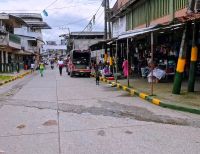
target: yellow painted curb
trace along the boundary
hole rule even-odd
[[[156,105],[160,105],[160,102],[162,102],[158,99],[154,99],[156,98],[152,99],[152,103]]]
[[[117,84],[117,88],[120,88],[120,84]]]
[[[111,83],[112,86],[116,86],[117,84],[114,82]]]
[[[1,83],[0,86],[1,86],[7,83],[11,82],[20,78],[22,78],[31,73],[31,71],[27,72],[26,72],[23,74],[13,77],[12,78]]]
[[[136,94],[135,93],[135,90],[131,90],[130,93],[132,95]]]
[[[147,96],[148,98],[148,95],[144,93],[140,93],[139,96],[140,98],[145,99]]]
[[[128,87],[124,86],[121,88],[126,91]]]

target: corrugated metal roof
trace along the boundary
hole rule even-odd
[[[118,40],[124,39],[127,38],[132,38],[137,36],[140,35],[146,34],[151,32],[160,31],[173,28],[180,27],[184,25],[186,23],[177,23],[179,24],[167,25],[156,25],[145,28],[138,29],[126,32],[118,36]]]
[[[9,14],[14,15],[24,19],[27,18],[34,18],[41,19],[42,21],[42,17],[41,14],[37,13],[11,13]]]
[[[102,35],[100,36],[104,35],[104,32],[71,32],[70,35],[80,35],[78,36],[91,35],[91,36],[94,35]]]
[[[45,22],[41,22],[43,21],[39,22],[41,21],[37,22],[32,22],[31,21],[27,22],[28,25],[33,28],[46,29],[51,29],[51,27]]]
[[[138,35],[146,33],[153,31],[154,31],[160,27],[159,25],[155,25],[153,26],[149,26],[151,27],[144,28],[133,30],[123,33],[122,34],[118,36],[118,40],[127,38],[131,38]]]
[[[9,18],[13,18],[18,21],[25,25],[27,25],[27,23],[21,18],[12,14],[6,13],[0,13],[1,15],[5,15],[9,17]]]
[[[11,13],[11,15],[15,16],[22,19],[26,24],[33,28],[44,29],[51,29],[51,28],[45,21],[44,23],[41,15],[42,14],[36,13]],[[28,20],[30,19],[36,19],[39,21]]]

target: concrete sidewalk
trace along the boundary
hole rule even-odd
[[[182,87],[181,95],[176,95],[172,94],[172,92],[173,82],[161,83],[154,83],[154,85],[153,92],[154,96],[150,96],[151,92],[151,85],[152,84],[148,83],[147,79],[140,78],[136,78],[134,79],[130,79],[130,85],[131,89],[135,90],[137,95],[144,99],[148,100],[148,101],[152,102],[152,99],[157,99],[159,106],[162,101],[163,108],[164,107],[184,111],[200,114],[200,82],[198,79],[196,82],[195,92],[193,93],[188,93],[187,90],[187,82],[183,82]],[[122,80],[118,80],[118,83],[121,85],[121,89],[125,89],[127,92],[127,88],[123,88],[124,86],[127,87],[127,79],[120,79]]]
[[[17,72],[11,73],[0,73],[0,76],[8,76],[11,78],[4,80],[0,80],[0,86],[4,85],[5,84],[13,81],[17,79],[22,78],[27,75],[31,73],[31,71],[29,70],[21,70],[18,74]]]

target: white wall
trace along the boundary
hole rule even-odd
[[[102,40],[103,39],[75,39],[74,42],[74,49],[83,50],[88,50],[89,49],[89,45],[90,46]]]
[[[92,58],[96,58],[97,63],[101,62],[99,61],[103,62],[104,60],[103,56],[105,52],[105,51],[106,50],[103,49],[99,50],[91,51],[91,56]]]
[[[112,26],[113,28],[113,37],[117,37],[124,32],[126,32],[126,16],[124,16],[120,18],[113,22]]]
[[[19,35],[27,36],[37,38],[42,40],[42,33],[40,32],[33,32],[29,31],[27,27],[24,27],[20,28],[14,28],[14,34]]]
[[[48,50],[67,50],[67,49],[66,45],[43,45],[42,50],[43,48],[42,52],[44,53]]]

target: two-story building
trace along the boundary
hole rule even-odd
[[[19,28],[15,28],[14,31],[15,34],[19,36],[20,36],[21,40],[22,47],[20,53],[20,55],[23,55],[24,63],[29,66],[30,66],[31,61],[35,60],[36,63],[38,63],[40,58],[40,55],[42,51],[42,45],[44,44],[42,32],[43,29],[51,29],[51,27],[45,22],[44,22],[42,17],[41,14],[35,13],[12,13],[12,15],[14,15],[22,19],[28,26],[23,26]]]
[[[18,53],[21,49],[21,44],[22,40],[21,39],[18,35],[14,34],[14,28],[20,28],[22,25],[27,26],[27,24],[20,18],[16,16],[4,13],[1,13],[0,16],[0,72],[11,72],[17,70],[15,69],[19,69],[19,65],[18,67],[15,62],[16,62],[15,55],[19,54]]]
[[[122,68],[123,59],[128,59],[130,69],[136,69],[130,71],[133,72],[135,71],[141,74],[141,68],[147,67],[149,62],[153,62],[157,66],[161,66],[166,73],[166,75],[175,75],[176,69],[181,68],[181,74],[185,73],[185,76],[189,76],[190,62],[192,64],[195,56],[195,62],[199,61],[198,60],[198,55],[195,48],[190,52],[192,45],[193,36],[192,31],[196,31],[195,33],[199,32],[194,29],[194,25],[196,25],[196,29],[199,29],[199,25],[197,24],[200,18],[200,14],[198,13],[200,9],[200,1],[194,0],[117,0],[112,10],[112,14],[111,18],[113,31],[113,38],[117,41],[113,41],[112,47],[114,44],[117,57],[120,63],[118,65],[121,70]],[[184,70],[189,70],[185,72]],[[198,69],[197,72],[200,72]],[[189,51],[185,52],[189,49]]]
[[[40,14],[34,13],[13,13],[9,14],[5,13],[1,13],[0,16],[0,48],[1,52],[0,65],[0,72],[12,72],[23,68],[27,69],[33,61],[35,61],[39,62],[39,57],[43,42],[42,31],[40,30],[45,29],[50,29],[50,27],[47,23],[43,22],[42,16]]]

